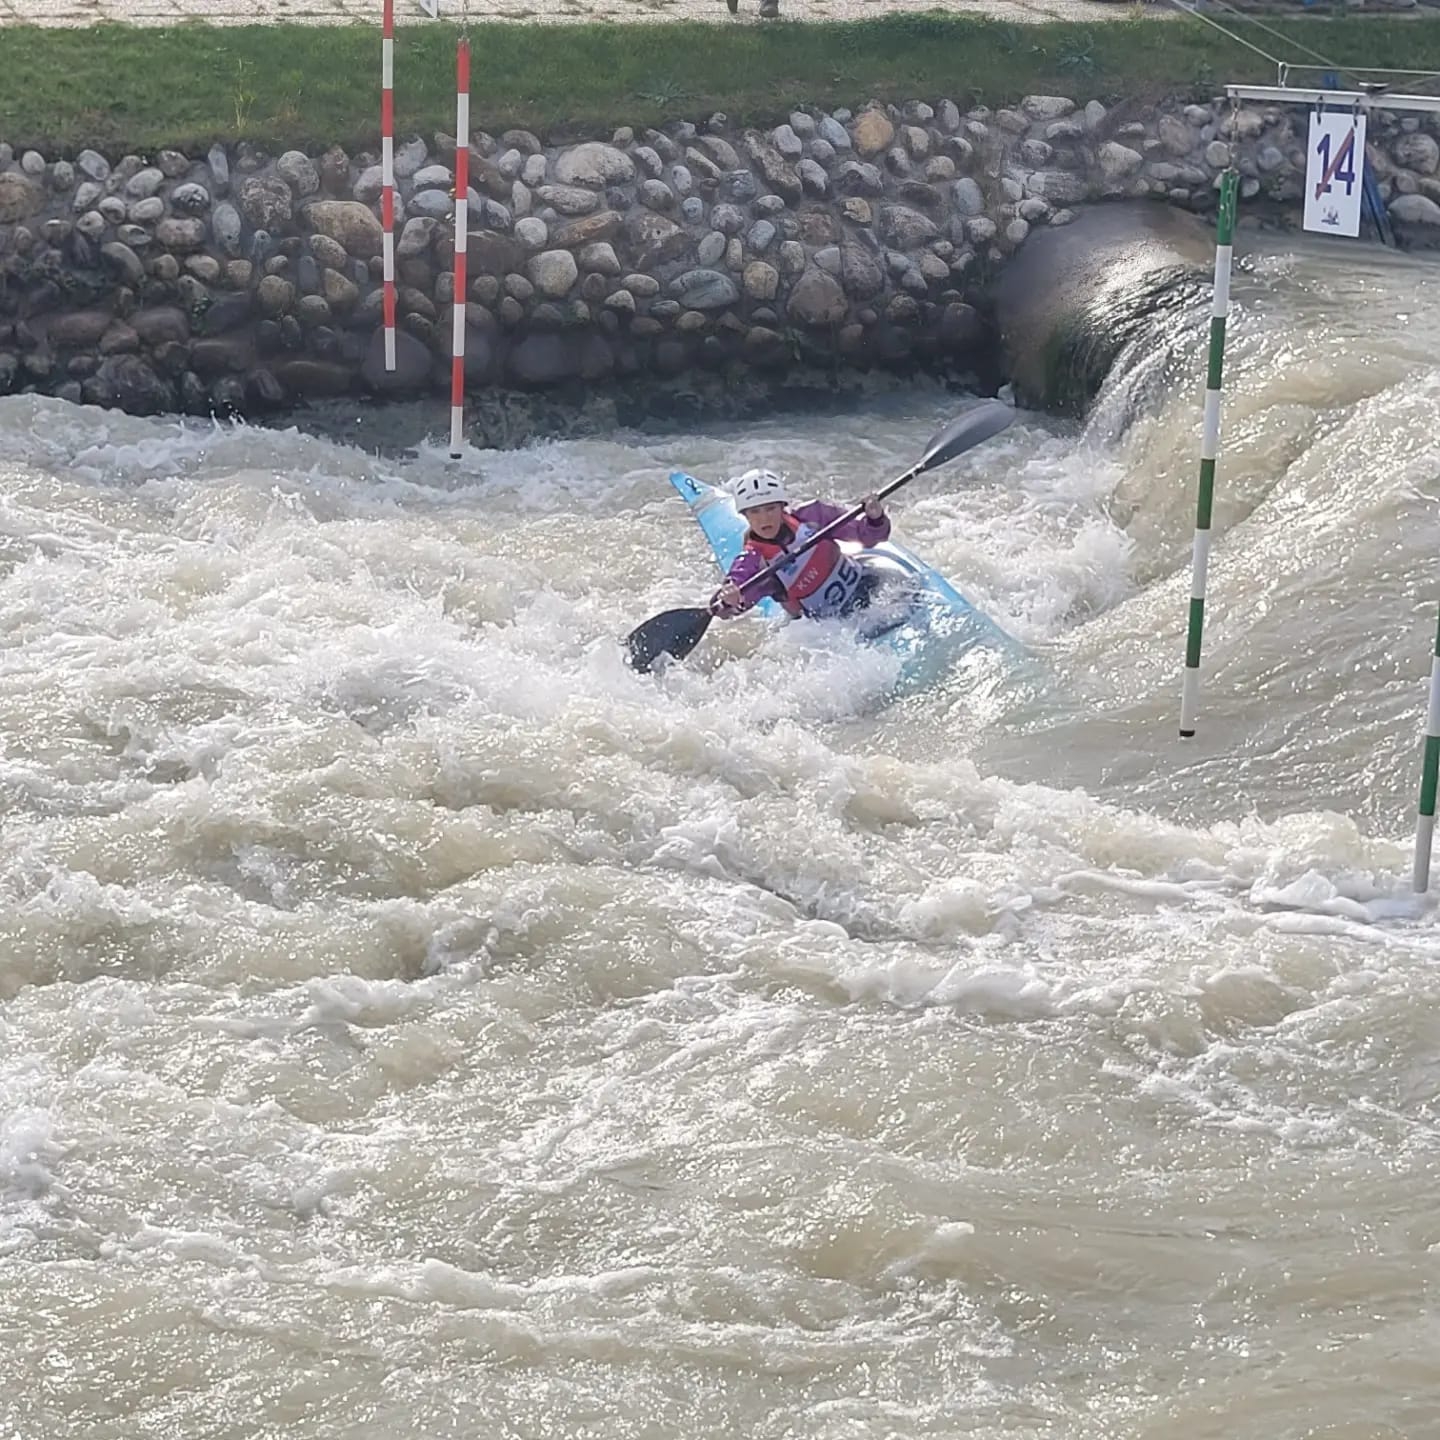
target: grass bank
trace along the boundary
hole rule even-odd
[[[1200,22],[1132,17],[1118,21],[1024,25],[931,11],[846,23],[727,26],[690,23],[541,25],[486,23],[474,29],[474,124],[492,131],[522,125],[558,139],[722,111],[741,122],[772,122],[800,102],[832,107],[880,99],[951,97],[962,103],[1004,104],[1032,92],[1142,100],[1172,93],[1210,96],[1225,81],[1273,81],[1273,67]],[[69,152],[88,144],[122,151],[247,138],[268,145],[373,144],[378,136],[378,27],[264,26],[225,29],[186,24],[157,30],[104,25],[78,31],[19,26],[3,30],[0,141]],[[1440,68],[1440,20],[1369,19],[1279,23],[1312,48],[1355,65]],[[397,129],[428,134],[453,127],[453,27],[407,27],[397,43]]]

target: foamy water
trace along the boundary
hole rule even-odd
[[[23,397],[0,405],[0,1436],[29,1437],[1110,1437],[1421,1438],[1440,1424],[1433,1307],[1440,928],[1407,887],[1425,680],[1434,630],[1440,305],[1430,267],[1344,252],[1263,253],[1237,285],[1200,737],[1175,738],[1199,421],[1200,331],[1150,337],[1081,433],[1036,415],[893,501],[898,532],[1032,649],[1016,680],[981,668],[921,696],[887,704],[894,663],[842,632],[717,625],[688,663],[645,678],[626,669],[616,640],[647,614],[709,594],[709,556],[664,477],[672,463],[709,478],[767,462],[847,500],[903,469],[956,404],[924,391],[847,415],[472,454],[454,468],[434,445],[388,460],[301,433],[135,419]]]

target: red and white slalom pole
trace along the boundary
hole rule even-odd
[[[457,44],[456,81],[457,85],[453,287],[453,312],[450,457],[457,460],[462,454],[465,364],[468,208],[470,77],[470,49],[468,35],[463,32]]]
[[[395,203],[394,148],[394,0],[383,0],[381,129],[382,141],[383,313],[385,368],[392,373],[396,367],[396,300],[394,223]]]

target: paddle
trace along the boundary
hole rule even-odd
[[[1015,412],[998,400],[981,401],[932,437],[919,461],[876,493],[882,500],[914,478],[940,466],[1002,431],[1013,421]],[[708,607],[675,609],[661,613],[640,625],[625,639],[631,666],[642,673],[649,671],[661,655],[667,654],[681,660],[697,646],[715,616]],[[864,505],[856,505],[745,582],[741,592],[762,583],[798,557],[862,514]]]

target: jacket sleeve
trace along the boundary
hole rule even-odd
[[[768,581],[751,587],[743,593],[740,606],[722,607],[712,598],[712,606],[718,618],[729,619],[743,614],[763,598],[783,599],[783,588],[774,576]],[[763,557],[753,550],[744,550],[730,565],[727,578],[737,585],[742,585],[766,567]]]
[[[835,533],[834,539],[858,542],[863,548],[870,548],[889,539],[891,532],[891,523],[888,514],[884,514],[878,522],[872,522],[862,514],[859,518],[840,527]],[[843,509],[827,502],[815,501],[799,508],[795,513],[798,518],[818,528],[834,522],[847,512]]]

